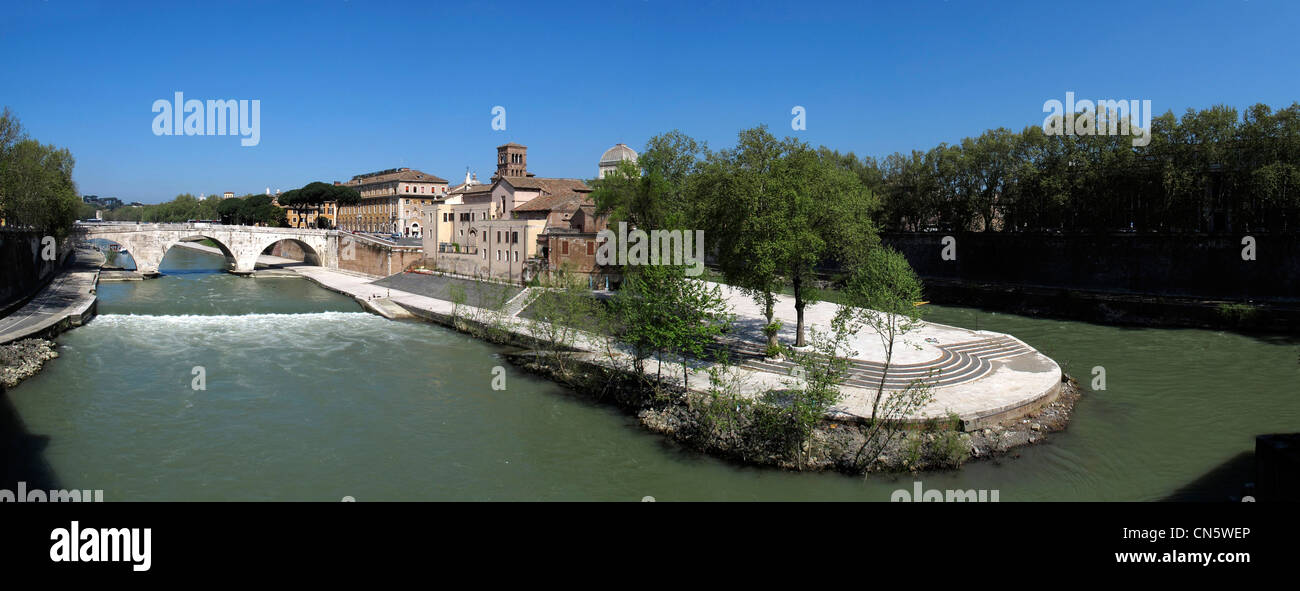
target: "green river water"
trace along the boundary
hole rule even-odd
[[[152,281],[100,284],[99,317],[58,338],[60,357],[6,395],[10,427],[24,444],[8,471],[32,487],[102,489],[106,500],[395,500],[705,500],[889,500],[891,493],[920,479],[925,489],[997,489],[1001,500],[1228,500],[1251,475],[1255,434],[1300,431],[1298,341],[1183,329],[1134,329],[931,306],[931,321],[1011,333],[1055,359],[1086,385],[1094,366],[1105,367],[1108,389],[1083,396],[1068,430],[1001,460],[972,462],[959,471],[864,478],[744,467],[692,453],[644,430],[619,410],[587,401],[549,382],[518,372],[498,356],[501,349],[433,324],[391,321],[363,312],[354,301],[300,279],[242,278],[220,273],[217,257],[174,248],[163,262],[164,277]],[[505,367],[508,388],[500,392],[489,387],[494,366]],[[196,366],[204,372],[207,390],[192,389]]]

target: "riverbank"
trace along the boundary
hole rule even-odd
[[[570,356],[567,363],[542,362],[532,350],[506,353],[505,358],[526,371],[549,378],[591,400],[615,405],[636,418],[641,426],[691,450],[743,464],[802,471],[833,471],[848,474],[915,472],[958,469],[970,461],[986,461],[1008,456],[1019,457],[1019,448],[1045,443],[1051,435],[1067,428],[1082,391],[1072,378],[1065,378],[1058,396],[1039,408],[1021,416],[976,428],[960,420],[934,420],[872,429],[869,422],[826,416],[803,441],[787,439],[788,433],[775,428],[762,407],[710,393],[685,390],[678,385],[660,384],[657,391],[654,384],[585,360],[581,355]]]
[[[72,260],[55,276],[53,280],[24,305],[13,313],[0,319],[0,345],[31,337],[52,337],[67,329],[80,326],[89,320],[95,313],[96,302],[95,289],[99,276],[99,267],[104,257],[92,248],[78,247],[71,256]]]
[[[22,340],[0,346],[0,392],[13,388],[26,379],[38,373],[46,362],[58,357],[54,341],[36,338]]]

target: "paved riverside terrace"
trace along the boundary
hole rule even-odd
[[[1024,415],[1055,399],[1060,390],[1062,371],[1054,361],[1010,335],[925,323],[897,342],[885,390],[899,389],[917,378],[933,384],[935,400],[908,418],[915,420],[944,417],[951,411],[975,428]],[[332,290],[352,296],[376,312],[392,318],[391,310],[401,308],[417,316],[442,322],[458,312],[454,302],[392,287],[401,285],[440,296],[444,280],[427,278],[380,278],[306,264],[263,254],[258,263],[298,274]],[[719,285],[736,315],[736,325],[730,334],[736,338],[725,344],[740,354],[738,372],[744,393],[752,396],[789,386],[793,364],[786,361],[761,358],[763,320],[759,306],[736,288]],[[841,389],[845,399],[831,411],[835,418],[869,417],[882,366],[883,347],[875,333],[866,328],[852,339],[850,350],[840,352],[851,359],[850,379]],[[529,321],[519,316],[520,304],[530,290],[524,288],[498,316],[506,329],[527,337]],[[784,325],[779,336],[783,343],[793,343],[796,316],[791,297],[779,297],[774,314]],[[805,319],[809,326],[828,326],[837,308],[834,303],[820,302],[806,306]],[[580,336],[575,346],[587,352],[577,354],[594,363],[607,363],[601,343],[589,336]],[[703,363],[692,362],[688,382],[693,390],[706,392],[711,384]],[[662,373],[681,382],[681,363],[665,361]],[[463,315],[490,315],[495,313],[463,304],[458,311]],[[659,369],[655,359],[646,362],[646,371],[654,375]],[[185,247],[214,252],[218,250],[186,242]]]
[[[0,345],[29,337],[44,336],[71,326],[80,326],[93,311],[96,301],[94,292],[103,256],[89,247],[77,247],[66,267],[59,271],[56,277],[24,306],[8,316],[0,319]]]

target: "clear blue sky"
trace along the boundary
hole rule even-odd
[[[1150,99],[1157,113],[1226,104],[1241,108],[1259,101],[1280,108],[1300,99],[1300,3],[1287,1],[1003,2],[980,0],[821,3],[605,1],[595,2],[223,2],[97,3],[9,0],[0,23],[0,103],[12,108],[35,138],[73,151],[79,192],[155,203],[185,192],[257,192],[405,165],[459,182],[467,165],[485,179],[494,170],[495,146],[510,140],[529,146],[529,169],[541,176],[593,177],[600,153],[618,141],[639,149],[655,134],[677,128],[716,147],[731,146],[738,130],[760,124],[818,145],[877,156],[959,140],[992,127],[1041,124],[1043,102],[1073,91],[1081,98]],[[197,99],[260,99],[261,145],[241,148],[237,137],[155,137],[151,104],[178,91]],[[790,130],[792,106],[807,108],[807,131]],[[490,129],[494,105],[507,107],[507,131]]]

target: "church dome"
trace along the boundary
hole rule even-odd
[[[637,161],[637,153],[623,143],[619,143],[605,151],[598,163],[602,166],[616,166],[620,161],[625,160]]]

